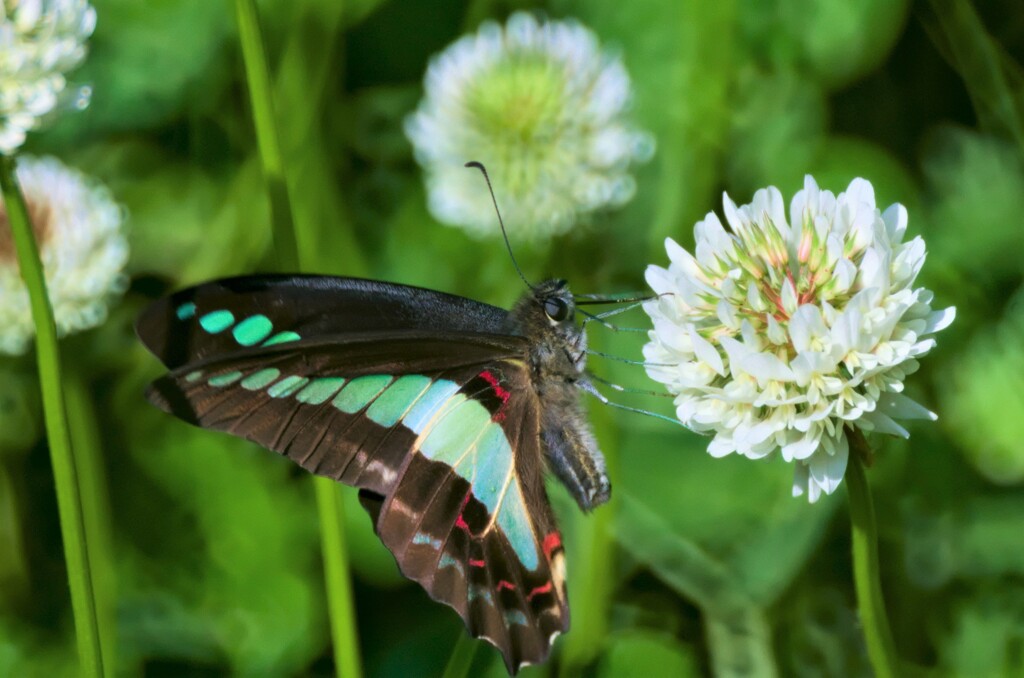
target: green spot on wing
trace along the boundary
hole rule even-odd
[[[475,445],[490,423],[490,413],[476,400],[451,398],[438,416],[438,420],[428,432],[421,445],[421,452],[429,458],[454,466],[463,456],[470,446]]]
[[[273,368],[267,368],[258,371],[247,377],[241,382],[241,386],[246,389],[253,391],[261,389],[267,386],[276,380],[280,375],[280,370]]]
[[[227,373],[211,377],[208,382],[210,386],[219,387],[230,385],[242,377],[242,371],[235,371],[233,372]]]
[[[258,314],[247,318],[238,323],[232,330],[234,336],[237,342],[244,346],[252,346],[264,340],[269,336],[273,329],[273,323],[264,315]]]
[[[314,379],[300,391],[295,396],[297,401],[307,404],[312,404],[317,405],[325,402],[336,394],[344,384],[346,380],[340,377],[325,377]]]
[[[187,374],[185,378],[187,382],[195,382],[202,378],[203,374],[202,370],[197,370]]]
[[[209,333],[214,334],[224,331],[234,323],[234,316],[229,310],[217,310],[204,315],[200,318],[199,322],[202,328]]]
[[[176,314],[179,319],[183,321],[188,319],[194,316],[196,311],[196,304],[192,302],[187,302],[180,305],[176,310]]]
[[[424,375],[406,375],[398,379],[393,383],[371,404],[366,413],[368,418],[380,425],[386,427],[391,427],[408,412],[410,408],[426,390],[433,381]]]
[[[273,336],[262,344],[264,346],[270,346],[299,340],[301,338],[299,334],[291,331],[284,331]]]
[[[293,375],[287,377],[276,383],[268,389],[268,395],[275,398],[287,397],[306,385],[310,380],[306,377]]]
[[[352,414],[361,410],[377,396],[393,379],[390,375],[371,375],[354,379],[347,384],[333,401],[333,405],[343,412]]]

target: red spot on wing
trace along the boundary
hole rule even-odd
[[[500,580],[497,585],[496,590],[500,592],[502,589],[515,590],[515,585],[505,580]]]
[[[546,557],[550,560],[552,554],[555,549],[562,546],[560,535],[558,532],[552,532],[545,536],[542,544],[542,548]]]
[[[469,559],[469,564],[474,567],[483,568],[486,564],[484,560]]]
[[[455,527],[462,529],[469,533],[470,529],[463,517],[463,512],[468,503],[471,496],[471,492],[467,492],[460,507],[460,512],[455,523]]]
[[[542,586],[535,587],[527,596],[527,600],[530,601],[537,595],[545,594],[551,591],[553,587],[552,583],[550,581]]]
[[[501,386],[499,379],[492,374],[489,370],[485,370],[478,375],[489,383],[497,397],[502,401],[502,404],[492,417],[492,420],[501,422],[505,417],[505,407],[508,401],[511,396],[511,392]]]

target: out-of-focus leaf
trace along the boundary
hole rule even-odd
[[[636,118],[642,127],[653,133],[657,142],[656,158],[636,175],[640,189],[634,203],[615,215],[615,224],[622,224],[620,251],[630,252],[638,247],[637,229],[642,225],[648,229],[647,251],[660,249],[665,235],[676,236],[703,215],[718,179],[720,162],[730,124],[730,87],[734,77],[738,6],[733,0],[719,2],[660,0],[655,2],[625,3],[608,0],[562,0],[554,4],[556,12],[577,18],[595,30],[606,46],[620,49],[634,86]],[[656,184],[654,190],[644,186]]]
[[[839,496],[826,497],[813,506],[791,496],[792,468],[777,458],[755,461],[735,456],[715,460],[705,452],[709,439],[683,430],[672,431],[667,423],[662,434],[639,432],[624,437],[622,458],[629,461],[622,465],[620,487],[665,522],[666,537],[693,543],[729,568],[732,586],[764,606],[775,600],[817,546]],[[624,513],[619,527],[623,547],[637,554],[628,534],[637,527],[629,522],[629,513]]]
[[[664,581],[681,594],[703,609],[726,606],[737,596],[742,598],[741,587],[736,581],[730,581],[731,574],[725,565],[712,557],[693,542],[675,535],[670,526],[631,494],[620,490],[623,496],[616,526],[616,533],[620,544],[642,563],[648,566]]]
[[[314,508],[309,484],[292,480],[290,463],[240,440],[215,433],[186,427],[154,410],[145,410],[124,426],[129,430],[132,461],[144,471],[127,498],[134,507],[133,522],[128,532],[138,549],[121,573],[122,588],[132,610],[146,611],[146,620],[122,635],[121,645],[124,656],[137,662],[155,654],[172,660],[195,651],[196,645],[185,640],[191,636],[210,637],[215,660],[219,655],[238,674],[287,674],[299,671],[324,649],[327,636]],[[126,381],[120,402],[141,390]],[[165,640],[168,633],[182,641],[176,645]]]
[[[919,14],[932,40],[960,75],[973,103],[983,129],[1011,138],[1016,142],[1019,151],[1024,150],[1024,70],[1007,53],[988,32],[971,3],[960,0],[930,0],[931,12],[922,8]]]
[[[0,360],[0,462],[21,454],[38,442],[42,434],[42,415],[40,407],[39,384],[38,377],[33,365],[27,361],[15,360],[5,358]]]
[[[334,27],[334,17],[340,17],[344,22],[336,28],[353,26],[357,24],[384,2],[384,0],[349,0],[345,2],[338,2],[334,0],[309,0],[299,3],[288,0],[256,0],[264,25],[270,27],[292,27],[303,19],[317,18],[329,22]]]
[[[818,84],[792,71],[765,72],[751,65],[743,70],[733,102],[731,147],[725,161],[733,199],[741,204],[747,202],[757,189],[770,185],[778,186],[788,198],[802,184],[803,176],[810,170],[824,143],[826,106],[823,92]],[[722,206],[717,202],[713,206],[720,214]]]
[[[842,504],[841,496],[821,500],[814,506],[789,506],[777,504],[770,514],[766,514],[762,528],[745,539],[728,560],[744,588],[758,604],[765,606],[772,605],[797,576],[809,557],[813,554],[821,542],[832,516]],[[802,500],[786,496],[787,500],[798,503]]]
[[[741,16],[746,45],[760,58],[779,65],[796,66],[811,73],[825,86],[834,89],[849,83],[875,68],[885,60],[899,36],[905,22],[909,5],[908,0],[780,0],[776,2],[747,3]]]
[[[697,659],[691,649],[684,646],[671,637],[661,633],[642,631],[631,631],[611,636],[609,645],[599,666],[597,675],[603,678],[651,678],[655,676],[672,676],[678,678],[702,675]]]
[[[1024,382],[1024,290],[1010,307],[1006,318],[971,341],[952,362],[951,370],[943,381],[943,425],[961,444],[965,457],[987,480],[1000,485],[1015,485],[1024,481],[1024,393],[1020,387]]]
[[[21,528],[23,516],[19,515],[17,499],[8,469],[0,464],[0,610],[4,603],[21,595],[28,590],[28,565]],[[0,659],[0,668],[4,660]]]
[[[169,158],[158,149],[148,145],[130,142],[92,147],[76,158],[80,165],[93,167],[128,211],[128,230],[131,255],[129,267],[132,272],[158,274],[177,281],[190,282],[236,273],[251,272],[264,253],[270,240],[269,210],[258,160],[252,155],[242,165],[214,173]]]
[[[335,128],[338,136],[343,138],[352,145],[352,150],[371,165],[395,165],[409,162],[412,157],[411,146],[403,131],[404,118],[415,109],[420,93],[418,86],[404,85],[367,88],[355,95],[351,104],[351,119],[336,118],[345,122],[344,127],[336,122]]]
[[[919,232],[923,222],[919,189],[905,167],[889,152],[876,144],[857,138],[832,136],[821,145],[819,156],[809,169],[820,186],[837,194],[845,189],[854,178],[860,177],[871,181],[875,192],[876,204],[882,211],[895,202],[905,206],[909,213],[909,233]]]
[[[905,529],[909,576],[920,584],[936,587],[954,578],[973,579],[1024,575],[1024,551],[1020,547],[1019,528],[1024,517],[1024,499],[1016,495],[997,498],[975,497],[958,511],[947,511],[934,516],[935,508],[924,514],[923,507],[911,505],[905,511]],[[925,565],[921,572],[915,571]]]
[[[763,612],[746,593],[742,579],[691,541],[672,533],[670,525],[632,496],[621,497],[621,508],[616,529],[619,542],[641,562],[649,566],[655,574],[685,597],[699,605],[704,611],[712,660],[717,675],[730,676],[752,675],[761,676],[776,675],[771,646],[771,633]]]
[[[847,600],[840,591],[815,579],[809,582],[805,581],[793,600],[788,600],[780,612],[777,627],[782,631],[779,635],[779,661],[784,675],[800,678],[818,678],[822,676],[870,676],[871,672],[862,633],[852,600]]]
[[[930,256],[966,271],[975,283],[1001,284],[1006,277],[1024,270],[1019,250],[1007,244],[1019,241],[1021,217],[1024,212],[1024,158],[1021,153],[997,138],[968,131],[947,128],[934,135],[927,149],[924,166],[933,198],[930,204],[928,242]]]
[[[333,109],[336,105],[331,95],[339,89],[339,45],[345,3],[288,3],[296,13],[288,22],[280,64],[275,82],[278,125],[291,196],[300,258],[308,270],[359,276],[368,275],[367,263],[354,234],[352,219],[339,191],[334,157],[338,149],[331,148],[327,142],[335,128],[329,123],[346,116]]]
[[[80,675],[77,655],[72,643],[63,643],[47,637],[28,626],[21,620],[0,613],[0,675],[28,678],[75,678]]]
[[[92,0],[97,12],[97,28],[89,44],[89,55],[82,67],[70,74],[70,82],[88,85],[92,90],[91,102],[83,112],[61,117],[60,125],[44,138],[46,145],[66,144],[84,136],[133,129],[145,129],[164,124],[174,116],[186,110],[210,110],[218,104],[231,73],[230,67],[234,56],[230,40],[234,34],[230,3],[205,0]]]
[[[725,678],[753,676],[760,678],[771,678],[777,674],[772,644],[772,632],[763,610],[754,605],[746,605],[731,610],[724,614],[710,613],[706,619],[708,643],[714,674]]]
[[[476,241],[459,230],[442,226],[427,211],[422,183],[415,182],[408,185],[389,223],[376,236],[381,239],[376,269],[384,279],[427,287],[469,296],[477,300],[508,308],[526,289],[516,274],[501,240]],[[528,278],[535,280],[541,278],[543,269],[535,256],[520,247],[516,252],[516,257]]]
[[[962,600],[956,611],[952,627],[936,644],[939,649],[941,664],[946,675],[963,676],[1024,676],[1024,658],[1020,651],[1024,638],[1024,594],[1019,585],[1005,583],[984,590],[971,599]]]

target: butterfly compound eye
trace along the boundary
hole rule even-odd
[[[560,322],[566,320],[569,315],[569,308],[565,301],[556,297],[552,297],[544,300],[544,310],[549,319],[556,322]]]

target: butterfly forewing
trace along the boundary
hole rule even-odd
[[[183,290],[154,303],[144,311],[137,323],[137,331],[144,344],[170,369],[200,360],[233,352],[240,347],[272,346],[302,339],[366,332],[441,330],[454,333],[469,332],[501,333],[508,313],[502,309],[468,299],[431,290],[362,279],[308,275],[261,275],[218,280]]]
[[[140,319],[139,336],[173,371],[153,384],[148,397],[161,408],[191,423],[243,437],[284,454],[308,470],[357,487],[383,542],[393,553],[403,573],[460,613],[472,635],[485,637],[502,651],[509,671],[546,659],[554,635],[568,628],[560,538],[544,492],[537,397],[524,361],[528,348],[523,337],[489,333],[501,321],[494,308],[463,299],[446,311],[485,328],[477,332],[436,330],[412,301],[397,307],[408,317],[400,329],[391,321],[362,317],[353,331],[342,331],[343,322],[330,315],[329,291],[304,309],[299,295],[284,304],[276,301],[295,279],[262,279],[213,282],[158,303]],[[307,290],[359,290],[359,285],[298,278]],[[387,285],[392,299],[413,299],[418,290]],[[368,308],[353,291],[342,306]],[[424,304],[445,304],[447,295],[430,293]]]

